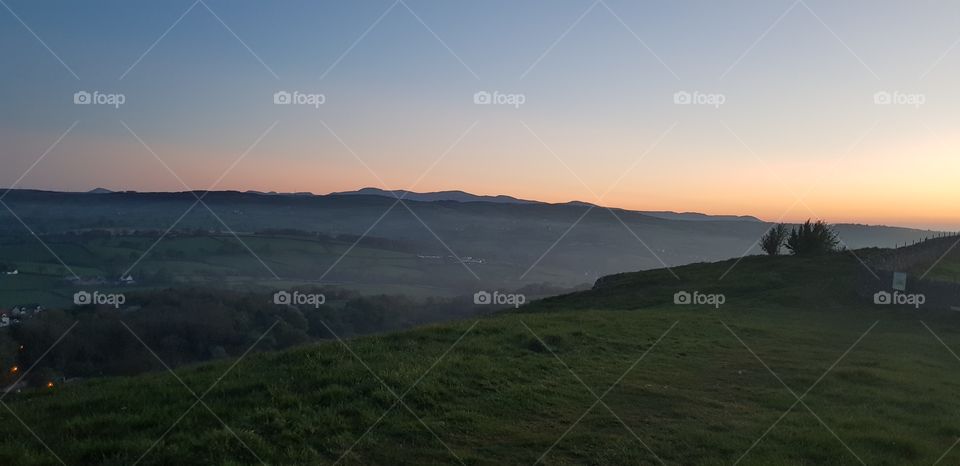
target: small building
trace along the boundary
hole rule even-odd
[[[38,304],[28,304],[22,305],[14,306],[11,311],[12,316],[16,317],[32,315],[38,314],[44,310],[42,306]]]

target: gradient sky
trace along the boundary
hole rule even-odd
[[[184,185],[163,166],[167,164],[191,188],[328,192],[373,186],[424,191],[451,189],[561,202],[575,199],[634,209],[756,215],[769,221],[807,219],[960,229],[960,88],[959,3],[942,1],[626,1],[622,0],[460,1],[425,0],[254,2],[233,0],[103,1],[94,2],[2,0],[0,16],[0,186],[10,186],[29,170],[16,187],[61,190],[93,189],[182,190]],[[119,108],[72,104],[78,90],[125,94],[127,102]],[[325,94],[327,103],[319,107],[273,105],[276,90]],[[473,104],[475,91],[524,94],[522,107]],[[674,104],[676,91],[722,94],[726,102],[720,107]],[[924,105],[876,105],[874,93],[922,94]],[[30,171],[30,167],[76,121],[76,126]],[[136,139],[140,137],[163,164]]]

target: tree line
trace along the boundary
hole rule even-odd
[[[813,222],[809,219],[802,224],[795,226],[787,232],[787,226],[781,223],[773,226],[760,240],[760,245],[764,252],[772,256],[779,255],[784,245],[793,255],[806,256],[824,254],[836,251],[840,242],[838,235],[831,227],[821,220]]]
[[[321,289],[311,291],[324,293],[328,302],[317,307],[273,304],[272,295],[203,289],[168,289],[129,294],[125,309],[90,305],[48,310],[0,332],[0,362],[4,367],[2,382],[5,387],[19,380],[31,368],[23,380],[32,387],[77,378],[135,374],[214,359],[239,356],[256,343],[255,351],[279,350],[320,340],[382,332],[477,314],[477,309],[469,298],[415,300],[407,297],[391,295],[362,296],[350,291]]]

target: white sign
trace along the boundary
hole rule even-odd
[[[906,291],[907,274],[902,272],[894,272],[893,277],[893,282],[892,286],[894,290],[902,291]]]

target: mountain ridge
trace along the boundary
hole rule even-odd
[[[432,192],[417,192],[405,190],[394,190],[390,191],[372,187],[366,187],[355,191],[333,192],[328,195],[370,195],[388,197],[396,197],[401,196],[405,199],[426,202],[451,201],[460,202],[488,202],[514,204],[578,205],[584,206],[605,207],[583,201],[574,200],[562,203],[551,203],[540,201],[523,199],[505,195],[478,195],[459,190],[451,190]],[[738,221],[763,222],[758,217],[747,215],[713,215],[696,212],[648,211],[609,207],[618,211],[631,212],[669,220],[702,221]]]
[[[100,187],[79,193],[104,195],[121,194],[174,194],[191,192],[230,193],[275,197],[324,198],[339,196],[374,196],[392,199],[400,197],[407,201],[426,202],[452,202],[469,203],[484,202],[496,204],[560,206],[587,206],[600,207],[618,212],[626,212],[644,215],[660,219],[699,222],[727,221],[746,222],[765,222],[761,219],[751,215],[712,214],[687,211],[649,211],[599,205],[577,200],[556,203],[518,198],[507,195],[479,195],[460,190],[449,190],[430,192],[418,192],[406,190],[388,190],[372,187],[366,187],[351,191],[331,192],[327,194],[317,194],[305,191],[289,192],[246,190],[228,190],[158,191],[112,190]],[[67,194],[76,194],[76,192],[35,189],[10,189],[14,191]]]

